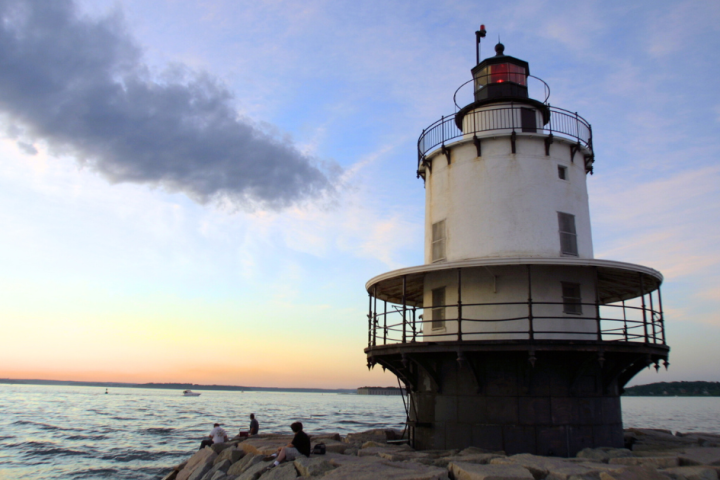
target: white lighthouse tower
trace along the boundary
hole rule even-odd
[[[504,45],[496,45],[496,55],[479,62],[472,70],[473,102],[426,128],[418,140],[418,175],[425,183],[425,265],[388,272],[371,279],[366,286],[370,300],[367,356],[369,367],[378,364],[396,374],[409,392],[408,414],[411,440],[416,448],[462,448],[470,445],[516,453],[572,455],[584,447],[622,445],[622,424],[619,396],[624,385],[642,368],[667,359],[660,290],[663,275],[648,267],[594,258],[586,177],[592,171],[594,160],[591,125],[576,113],[549,105],[549,86],[531,75],[528,62],[504,54]],[[532,99],[527,88],[532,81],[541,86],[542,98]]]

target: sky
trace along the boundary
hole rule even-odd
[[[138,382],[173,382],[278,387],[354,388],[364,385],[396,385],[394,375],[366,368],[367,308],[366,281],[382,272],[423,263],[424,188],[416,176],[416,141],[423,128],[453,111],[452,93],[468,78],[475,59],[474,32],[482,22],[488,30],[481,54],[488,57],[499,36],[509,55],[529,61],[531,72],[551,85],[550,104],[577,112],[592,124],[596,159],[594,175],[588,177],[595,257],[641,264],[662,271],[667,342],[672,347],[668,372],[642,371],[630,384],[686,380],[720,381],[720,145],[720,65],[720,3],[713,1],[378,1],[112,0],[0,1],[0,378]]]

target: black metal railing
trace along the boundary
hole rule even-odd
[[[526,340],[585,340],[607,342],[634,342],[658,345],[665,345],[664,319],[658,290],[656,308],[652,293],[642,296],[638,306],[624,302],[602,305],[595,303],[573,303],[570,307],[586,313],[569,315],[563,311],[569,306],[563,302],[538,302],[530,300],[526,302],[478,303],[457,303],[426,307],[402,306],[382,301],[378,311],[378,300],[371,295],[369,315],[368,346],[399,344],[427,341]],[[507,316],[498,317],[498,310],[506,310]],[[487,317],[483,318],[482,310],[488,311]]]
[[[530,108],[522,104],[513,105],[472,111],[463,117],[463,131],[456,124],[456,114],[445,116],[424,129],[418,140],[418,166],[422,164],[427,154],[436,148],[461,137],[472,137],[485,134],[504,131],[510,134],[514,132],[526,132],[563,137],[571,140],[575,143],[590,150],[592,157],[592,129],[590,124],[575,112],[571,112],[560,108],[548,106],[550,114],[549,121],[545,126],[539,121],[530,126],[522,124],[523,113]],[[538,110],[535,115],[542,115]]]

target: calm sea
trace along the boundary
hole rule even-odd
[[[0,479],[94,479],[104,478],[140,480],[161,478],[174,465],[188,458],[216,421],[222,423],[231,436],[248,428],[248,413],[256,413],[264,433],[289,433],[288,425],[299,418],[308,432],[337,432],[343,434],[375,428],[402,428],[405,416],[402,400],[399,396],[388,397],[308,393],[202,392],[201,397],[183,397],[178,390],[110,389],[108,396],[103,388],[77,387],[0,385]],[[625,427],[664,428],[676,431],[697,431],[720,432],[720,398],[659,398],[630,397],[622,399]]]

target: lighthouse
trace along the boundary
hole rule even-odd
[[[645,367],[667,367],[669,350],[665,340],[660,272],[645,266],[594,258],[587,186],[595,161],[591,124],[579,114],[550,104],[550,87],[530,72],[530,63],[506,54],[504,45],[497,43],[494,55],[480,61],[478,45],[486,30],[476,32],[478,53],[471,78],[456,91],[455,98],[470,89],[469,102],[428,126],[419,137],[417,176],[425,185],[425,264],[384,273],[368,281],[368,345],[365,351],[369,368],[379,366],[395,374],[406,390],[409,442],[417,449],[448,449],[472,446],[515,453],[570,456],[587,447],[623,447],[620,396],[626,383]]]

